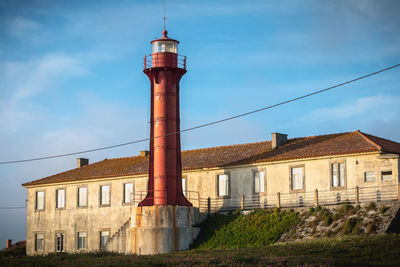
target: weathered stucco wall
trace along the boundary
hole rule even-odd
[[[355,186],[366,187],[385,185],[397,185],[399,180],[399,160],[398,155],[379,155],[375,153],[355,156],[331,157],[324,158],[292,161],[233,167],[224,169],[218,168],[193,171],[186,171],[182,174],[187,180],[187,195],[190,195],[194,207],[199,205],[198,199],[210,198],[220,200],[221,205],[237,205],[241,195],[254,196],[253,171],[258,170],[265,170],[265,193],[261,193],[266,202],[276,201],[276,196],[279,191],[283,197],[296,199],[299,194],[306,192],[312,197],[316,188],[322,194],[334,196],[339,192],[354,190]],[[27,229],[27,254],[55,252],[55,237],[58,230],[65,233],[65,252],[77,252],[77,232],[83,231],[87,233],[87,251],[100,250],[100,230],[110,230],[110,238],[130,219],[131,206],[123,203],[124,183],[131,182],[135,183],[135,192],[146,191],[147,185],[147,176],[137,176],[136,177],[114,178],[88,181],[84,182],[33,187],[28,188]],[[345,162],[345,185],[340,188],[332,188],[330,164],[335,162]],[[290,190],[290,167],[304,166],[304,188],[303,192],[294,192]],[[217,174],[228,174],[230,181],[230,197],[217,197]],[[111,202],[110,206],[103,207],[99,205],[100,191],[100,185],[110,185],[111,195]],[[77,207],[77,196],[78,188],[84,185],[88,186],[88,204],[86,208]],[[66,188],[66,209],[56,209],[56,198],[55,193],[58,188]],[[45,211],[35,211],[35,192],[39,190],[45,190]],[[45,244],[43,252],[35,252],[35,235],[38,231],[45,234]],[[365,171],[373,171],[375,175],[375,182],[364,182],[364,175]],[[381,181],[381,171],[392,171],[392,179],[388,181]],[[193,191],[199,193],[192,193],[188,191]]]
[[[123,203],[124,183],[128,183],[132,182],[138,190],[145,190],[147,186],[147,178],[143,177],[130,177],[123,179],[119,179],[96,181],[88,181],[85,183],[74,183],[59,185],[52,185],[30,188],[28,190],[27,219],[27,254],[31,255],[35,253],[35,233],[44,233],[44,251],[39,251],[36,253],[48,253],[56,251],[56,232],[63,232],[65,237],[65,252],[73,252],[77,251],[77,232],[87,232],[87,249],[84,251],[94,251],[100,249],[100,230],[110,230],[110,237],[114,235],[127,221],[130,217],[130,213],[131,205]],[[100,206],[100,185],[110,185],[110,206]],[[87,186],[88,190],[88,198],[87,207],[77,207],[78,195],[78,187]],[[56,190],[60,188],[66,188],[65,208],[61,209],[56,209]],[[38,191],[45,191],[45,209],[40,211],[35,210],[35,193]]]
[[[345,200],[347,194],[354,194],[355,186],[362,188],[386,185],[397,185],[399,180],[399,159],[397,155],[389,155],[383,156],[376,153],[353,156],[331,157],[304,160],[294,160],[286,162],[269,163],[263,164],[244,166],[240,166],[223,169],[218,168],[184,172],[184,176],[187,177],[187,190],[199,192],[200,198],[205,199],[210,197],[215,205],[226,206],[235,205],[240,207],[240,196],[251,197],[259,197],[254,192],[253,172],[256,170],[265,172],[264,192],[259,195],[262,199],[268,200],[271,204],[276,206],[277,192],[281,194],[282,201],[292,199],[296,202],[300,195],[305,196],[310,202],[314,202],[314,190],[318,189],[320,198],[335,198],[339,192],[342,196],[342,200]],[[342,187],[332,187],[331,163],[345,162],[345,185]],[[304,168],[304,190],[292,191],[290,184],[290,172],[292,167],[298,167],[301,166]],[[230,178],[230,196],[226,197],[219,197],[217,190],[217,174],[228,174]],[[375,182],[364,182],[364,173],[371,171],[375,173]],[[392,171],[392,179],[388,181],[382,181],[381,176],[381,171]],[[394,186],[391,190],[395,190]],[[194,204],[198,201],[193,201]]]

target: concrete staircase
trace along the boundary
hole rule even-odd
[[[124,253],[126,252],[126,234],[127,230],[130,226],[131,218],[129,218],[111,237],[103,249],[103,250],[111,252]]]

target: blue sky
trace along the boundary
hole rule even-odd
[[[0,162],[84,150],[148,137],[149,101],[149,81],[142,72],[144,55],[150,53],[150,41],[162,34],[162,1],[8,1],[0,0]],[[167,3],[167,28],[171,37],[180,41],[179,53],[188,57],[188,71],[181,81],[181,128],[187,128],[272,104],[330,86],[400,62],[400,1],[377,1],[302,1],[209,1],[169,1]],[[396,69],[371,78],[310,98],[232,121],[182,134],[182,148],[186,149],[269,140],[271,132],[282,132],[295,137],[359,130],[400,142],[400,70]],[[0,166],[0,206],[25,206],[26,190],[19,184],[73,168],[76,156],[51,160]],[[25,210],[0,210],[0,247],[4,247],[6,238],[17,240],[25,239]],[[148,149],[148,142],[115,149],[82,155],[93,162],[109,158],[137,155],[140,150]]]

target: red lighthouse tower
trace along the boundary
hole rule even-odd
[[[179,81],[186,72],[186,57],[178,55],[178,41],[169,38],[165,29],[161,38],[152,41],[152,54],[144,57],[144,72],[150,80],[151,85],[150,155],[149,170],[148,191],[146,197],[138,206],[168,205],[177,206],[193,206],[183,194],[182,187],[181,153],[180,142]]]
[[[186,57],[178,55],[178,41],[168,38],[166,29],[161,38],[152,41],[152,54],[144,58],[144,72],[151,81],[151,113],[149,170],[148,191],[146,197],[140,202],[138,207],[133,207],[131,211],[131,218],[130,227],[127,231],[126,246],[128,253],[144,254],[158,254],[187,249],[201,229],[193,226],[200,222],[201,217],[198,208],[194,207],[185,197],[182,190],[181,156],[180,145],[179,81],[186,72]]]

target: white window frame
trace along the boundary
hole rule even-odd
[[[100,206],[110,206],[111,202],[111,186],[109,185],[101,185],[100,188]],[[104,190],[107,188],[108,188],[108,190]]]
[[[364,182],[375,182],[375,172],[373,171],[368,171],[364,172]],[[371,178],[372,176],[372,180]]]
[[[337,162],[331,162],[330,164],[330,168],[331,186],[333,188],[342,188],[346,186],[346,166],[344,161],[341,161]]]
[[[252,172],[253,184],[253,191],[255,194],[264,193],[265,191],[265,171],[263,170],[255,170]]]
[[[124,194],[123,199],[123,203],[128,204],[132,202],[133,198],[133,194],[135,191],[135,186],[134,182],[123,183],[123,190]],[[127,186],[131,186],[131,189],[127,190]]]
[[[39,210],[38,211],[46,209],[45,208],[45,192],[44,190],[40,190],[35,192],[35,210]],[[39,195],[42,195],[40,198]]]
[[[87,248],[87,232],[86,232],[81,231],[77,233],[77,249],[80,250],[86,250]]]
[[[393,178],[393,174],[392,170],[388,170],[384,171],[381,171],[381,180],[384,181],[391,181]]]
[[[64,188],[59,188],[61,189],[56,189],[56,208],[59,209],[65,209],[66,203],[66,189]]]
[[[217,174],[217,195],[220,197],[229,197],[230,195],[230,174],[228,173],[225,173],[221,174]]]
[[[305,189],[305,166],[303,165],[299,165],[301,166],[290,166],[290,191],[293,192],[303,192]],[[297,178],[299,174],[301,175],[299,179],[301,179],[299,181],[295,180]]]
[[[110,230],[101,230],[100,233],[100,249],[104,248],[106,246],[110,239]],[[107,240],[104,242],[103,236],[105,238],[107,235]]]
[[[40,232],[42,233],[35,233],[35,251],[44,251],[44,244],[45,246],[44,237],[44,233]],[[40,249],[39,246],[39,240],[41,240],[40,245]]]
[[[85,185],[85,187],[78,187],[77,198],[78,196],[77,205],[79,207],[87,207],[88,203],[88,189]],[[82,193],[81,195],[81,191],[82,189]],[[85,196],[82,196],[83,195]]]

